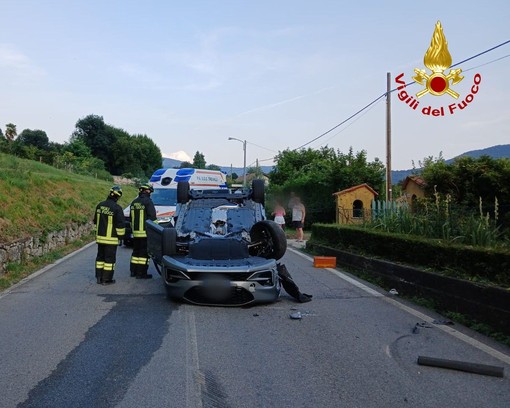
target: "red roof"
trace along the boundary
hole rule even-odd
[[[354,186],[349,188],[332,194],[334,195],[338,195],[354,191],[361,188],[366,188],[376,196],[379,194],[368,185],[369,184],[364,183],[356,186]]]
[[[424,179],[423,179],[419,176],[407,176],[403,183],[402,188],[404,190],[406,189],[409,182],[412,181],[420,187],[425,187],[427,183],[426,183]]]

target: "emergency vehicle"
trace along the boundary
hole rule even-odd
[[[195,190],[228,189],[226,178],[226,173],[222,171],[201,169],[187,168],[174,169],[172,168],[163,168],[155,171],[149,181],[155,191],[150,196],[155,205],[158,223],[164,223],[173,222],[173,216],[175,212],[177,203],[177,185],[179,181],[185,181],[189,182],[190,189]],[[124,240],[124,245],[130,245],[132,238],[129,220],[130,210],[129,206],[124,209],[124,214],[126,218],[126,236]]]

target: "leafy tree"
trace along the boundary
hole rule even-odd
[[[90,149],[92,156],[96,157],[104,162],[108,171],[112,174],[119,175],[128,173],[136,177],[143,178],[151,176],[154,171],[161,166],[162,158],[160,149],[156,146],[152,140],[145,135],[137,135],[133,136],[124,130],[104,123],[103,117],[95,115],[90,115],[76,122],[76,128],[70,141],[81,140]]]
[[[204,155],[198,151],[197,151],[194,156],[193,161],[193,167],[199,169],[205,169],[206,165],[206,161]]]
[[[192,168],[193,166],[193,164],[187,161],[182,161],[179,167],[180,168]]]
[[[510,218],[510,159],[506,158],[497,159],[486,156],[475,158],[465,156],[456,159],[448,164],[441,156],[435,159],[431,157],[424,159],[421,175],[426,182],[426,195],[432,197],[435,191],[444,196],[449,195],[455,205],[473,212],[480,212],[480,199],[482,204],[482,211],[494,214],[496,197],[499,203],[498,211],[501,219],[505,218],[505,213]],[[510,219],[506,223],[510,224]]]
[[[148,179],[154,172],[154,171],[162,166],[162,156],[161,151],[157,145],[146,135],[133,135],[131,139],[134,146],[134,160],[138,162],[143,173]]]
[[[92,155],[104,161],[109,169],[113,166],[111,162],[111,149],[115,142],[115,136],[111,130],[107,128],[102,116],[94,115],[89,115],[84,118],[78,120],[75,126],[75,130],[71,137],[71,141],[75,139],[81,139],[90,148]]]
[[[17,135],[16,125],[9,123],[10,124],[6,124],[5,136],[8,142],[13,142]]]
[[[2,140],[6,140],[2,130],[0,127],[0,141]]]
[[[206,169],[211,170],[221,171],[221,167],[217,165],[213,164],[211,164],[206,166]]]
[[[85,143],[83,139],[74,138],[70,142],[65,144],[62,151],[71,153],[77,157],[87,158],[92,157],[92,153],[89,147]]]
[[[20,134],[17,139],[18,142],[24,145],[29,146],[33,146],[38,149],[43,150],[49,150],[49,140],[47,135],[45,131],[40,130],[36,130],[24,129]]]
[[[288,194],[292,191],[301,197],[307,208],[307,224],[320,221],[329,222],[335,220],[335,205],[332,194],[338,191],[360,184],[366,183],[377,191],[382,185],[384,178],[384,165],[377,159],[373,162],[368,162],[365,150],[354,154],[351,147],[347,155],[326,146],[316,150],[310,148],[297,151],[293,150],[286,150],[278,154],[275,159],[276,165],[274,169],[269,175],[270,179],[271,192],[275,195],[280,196]]]

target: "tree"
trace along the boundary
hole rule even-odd
[[[41,150],[48,150],[49,146],[49,140],[47,135],[45,131],[40,130],[36,130],[24,129],[20,134],[16,140],[23,145],[29,146],[33,146]]]
[[[134,160],[140,164],[141,169],[147,178],[150,178],[156,169],[161,168],[163,160],[161,151],[157,145],[146,135],[135,135],[131,137],[134,148]]]
[[[213,164],[211,164],[206,166],[206,169],[211,170],[221,171],[221,167],[217,165]]]
[[[156,169],[161,167],[162,163],[162,156],[160,150],[148,136],[144,135],[131,135],[122,129],[106,124],[101,116],[94,115],[90,115],[76,122],[76,128],[70,141],[81,140],[90,149],[92,156],[96,157],[104,162],[108,171],[112,174],[118,175],[125,174],[143,178],[151,176]]]
[[[331,223],[335,218],[335,206],[332,194],[338,191],[360,184],[366,183],[377,191],[382,185],[384,178],[384,165],[377,159],[373,162],[368,162],[365,150],[354,154],[351,147],[347,155],[326,146],[316,150],[310,148],[297,151],[293,150],[286,150],[278,154],[275,158],[276,166],[269,176],[271,192],[277,195],[285,195],[292,191],[301,197],[307,208],[307,223],[322,221]]]
[[[6,124],[5,136],[8,142],[13,142],[17,135],[16,125],[9,123],[10,124]]]
[[[74,156],[83,158],[87,158],[92,157],[92,154],[90,149],[85,143],[82,139],[74,139],[64,145],[63,150],[65,152],[69,152],[73,154]]]
[[[193,164],[187,161],[182,161],[179,167],[180,168],[192,168],[193,166]]]
[[[475,158],[465,156],[455,159],[449,164],[441,157],[435,159],[431,157],[424,159],[421,176],[427,182],[426,195],[431,197],[436,191],[444,196],[450,195],[453,202],[460,206],[478,210],[481,199],[485,211],[493,210],[496,197],[501,205],[500,211],[505,212],[510,212],[510,159],[506,158],[495,159],[488,156],[483,156]]]
[[[199,169],[205,169],[206,165],[206,161],[204,155],[198,151],[197,151],[194,156],[193,161],[193,167]]]
[[[75,126],[75,130],[71,136],[71,140],[77,138],[83,140],[85,144],[89,147],[93,156],[102,160],[106,163],[108,168],[113,167],[111,160],[111,150],[115,141],[115,137],[111,130],[107,128],[102,116],[94,115],[89,115],[84,118],[78,120]]]

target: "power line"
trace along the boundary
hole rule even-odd
[[[500,47],[506,44],[510,43],[510,40],[508,40],[504,42],[491,48],[477,54],[464,60],[459,62],[455,64],[450,66],[450,68],[454,67],[468,61],[478,57],[482,55]]]
[[[323,133],[306,143],[292,150],[298,150],[308,145],[330,133],[337,128],[367,109],[374,104],[387,95],[387,92],[384,93],[344,120],[332,128]],[[471,60],[498,48],[509,43],[510,43],[510,40],[507,40],[491,48],[481,52],[475,55],[457,63],[450,66],[450,68],[454,67],[463,63]],[[487,65],[491,63],[495,62],[507,57],[507,56],[499,58],[491,62],[482,65]],[[406,86],[416,83],[417,82],[413,81],[405,85]],[[399,88],[395,88],[390,91],[391,94]],[[475,68],[471,68],[465,71],[467,71]]]

